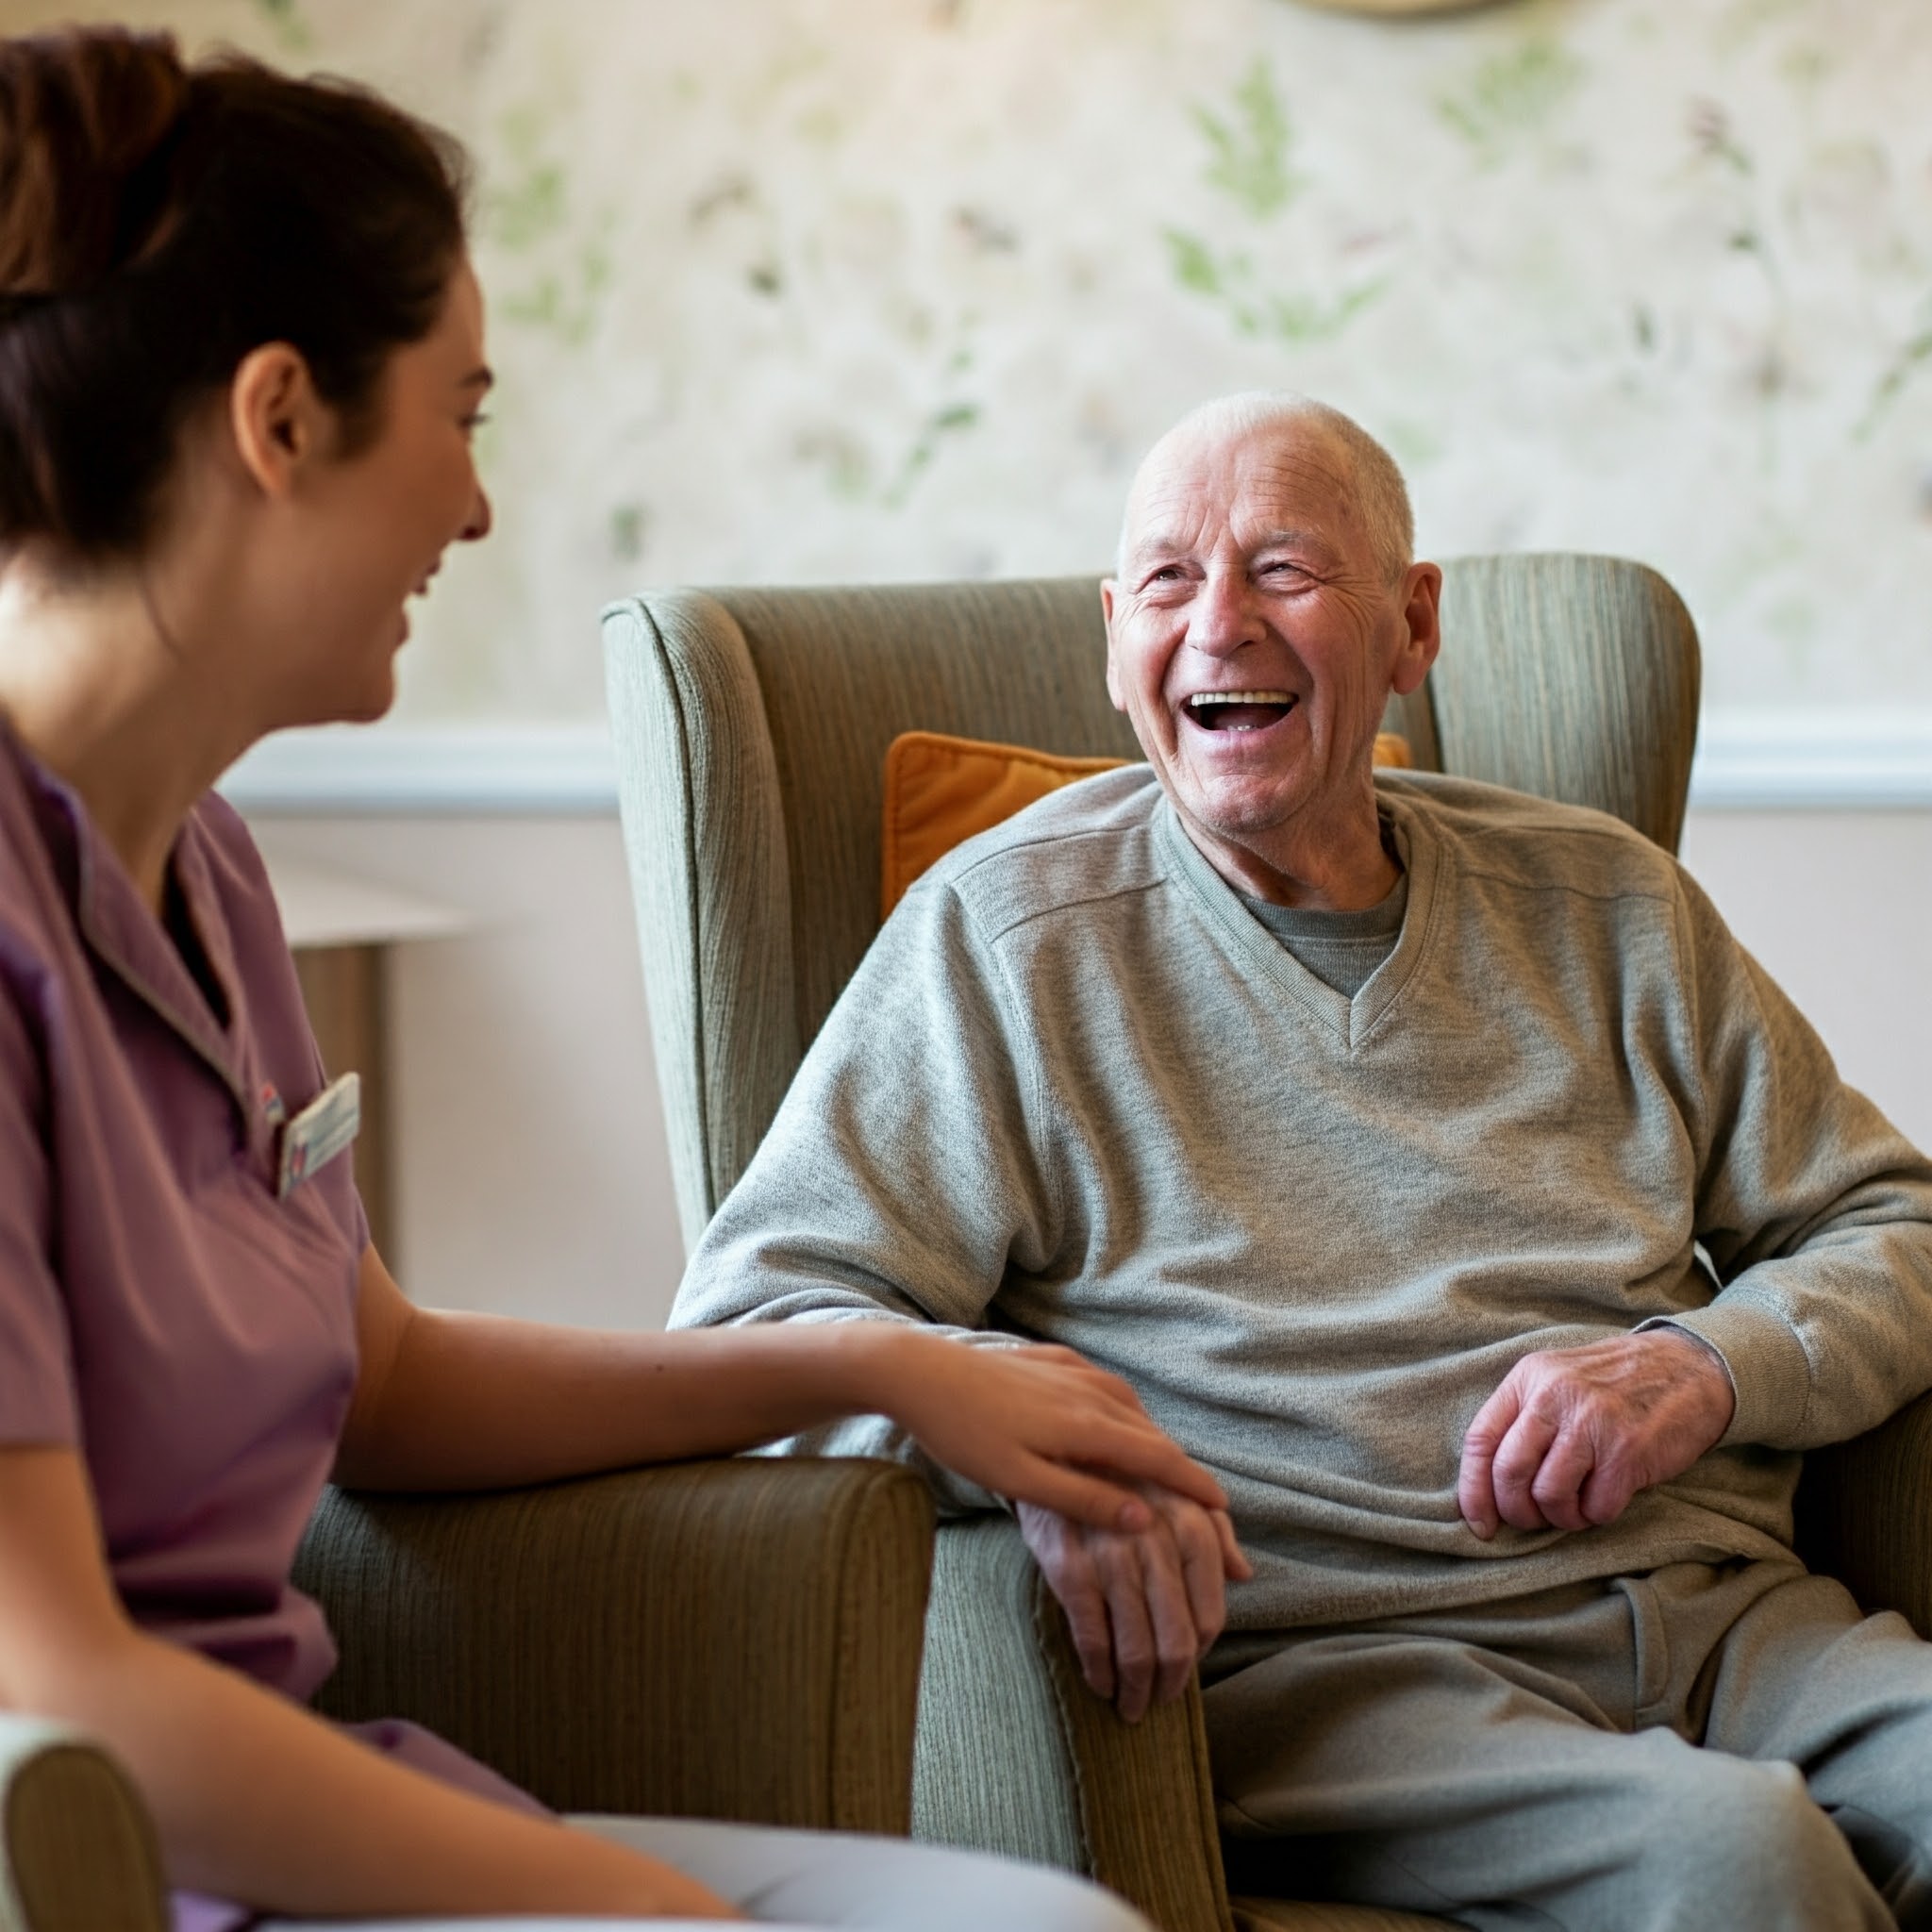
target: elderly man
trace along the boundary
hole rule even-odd
[[[1371,770],[1385,699],[1418,687],[1438,651],[1438,568],[1412,560],[1408,501],[1393,461],[1348,419],[1303,398],[1242,397],[1207,406],[1157,444],[1135,481],[1107,610],[1108,684],[1148,762],[1078,783],[958,851],[908,895],[814,1044],[761,1152],[706,1235],[677,1306],[682,1323],[881,1315],[1067,1343],[1130,1379],[1154,1417],[1224,1480],[1252,1577],[1200,1507],[1162,1495],[1152,1528],[1104,1534],[1023,1508],[1023,1531],[1068,1614],[1091,1683],[1133,1717],[1201,1659],[1224,1825],[1262,1883],[1277,1856],[1296,1886],[1498,1927],[1854,1929],[1932,1923],[1932,1648],[1802,1568],[1789,1547],[1796,1452],[1865,1430],[1932,1383],[1932,1170],[1836,1072],[1824,1047],[1671,858],[1610,819],[1465,781]],[[891,1453],[882,1424],[819,1445]]]

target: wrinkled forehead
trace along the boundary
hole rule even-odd
[[[1230,540],[1243,550],[1287,533],[1342,555],[1358,546],[1365,527],[1351,469],[1334,438],[1318,424],[1289,421],[1239,431],[1178,430],[1153,448],[1138,472],[1129,495],[1123,532],[1124,560],[1155,552],[1210,550]]]

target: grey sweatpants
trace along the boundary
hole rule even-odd
[[[866,1932],[1152,1932],[1143,1919],[1112,1894],[1053,1869],[966,1852],[857,1834],[793,1831],[708,1822],[646,1818],[580,1817],[569,1822],[670,1863],[725,1897],[769,1932],[818,1932],[818,1928],[866,1928]],[[718,1932],[717,1921],[579,1919],[523,1916],[458,1919],[354,1920],[355,1932],[588,1932],[592,1925],[608,1932]],[[260,1932],[318,1932],[317,1922],[268,1922]]]
[[[1205,1709],[1235,1889],[1390,1906],[1448,1917],[1486,1932],[1561,1927],[1567,1932],[1857,1932],[1932,1926],[1932,1650],[1895,1614],[1864,1619],[1842,1586],[1788,1563],[1676,1564],[1647,1575],[1557,1589],[1515,1603],[1334,1629],[1231,1637],[1210,1657]]]

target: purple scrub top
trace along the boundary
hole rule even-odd
[[[211,793],[190,814],[172,857],[176,890],[215,984],[212,999],[72,792],[0,725],[0,1445],[73,1445],[89,1471],[113,1581],[133,1622],[298,1701],[308,1699],[333,1668],[336,1653],[319,1607],[290,1584],[291,1562],[330,1469],[356,1381],[356,1277],[368,1233],[346,1151],[278,1199],[275,1132],[321,1091],[325,1081],[264,868],[240,816]],[[496,1775],[413,1725],[362,1726],[364,1741],[480,1794],[536,1808]],[[236,1908],[181,1898],[176,1921],[201,1928],[243,1922]]]

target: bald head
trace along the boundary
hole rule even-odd
[[[1414,517],[1401,471],[1389,452],[1350,417],[1310,396],[1289,391],[1235,392],[1205,403],[1187,414],[1156,443],[1141,461],[1129,492],[1116,569],[1124,575],[1128,540],[1148,483],[1165,473],[1176,458],[1202,448],[1241,441],[1273,430],[1284,440],[1313,443],[1338,473],[1382,575],[1389,583],[1397,583],[1413,559]]]

